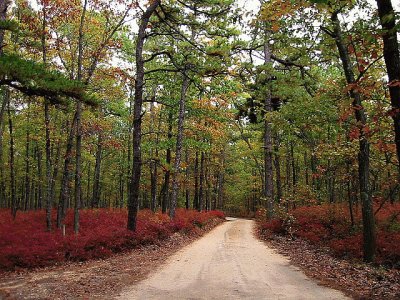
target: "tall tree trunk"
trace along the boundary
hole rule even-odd
[[[3,150],[3,140],[4,124],[3,119],[4,121],[4,113],[6,108],[7,102],[6,95],[7,91],[5,90],[1,90],[2,94],[2,102],[0,110],[0,207],[7,207],[6,203],[7,203],[5,191],[6,186],[5,181],[6,180],[5,175],[4,165]]]
[[[150,168],[151,193],[151,200],[150,207],[153,212],[155,212],[157,208],[157,172],[158,142],[158,133],[156,133],[156,146],[155,144],[156,149],[151,148],[150,153],[151,158],[150,163],[149,170]],[[154,105],[155,97],[155,90],[154,92],[153,101],[152,101],[150,106],[151,118],[151,126],[150,131],[155,131],[155,126],[156,118]],[[158,128],[158,132],[160,128],[160,126],[159,125]]]
[[[25,211],[30,209],[29,205],[29,201],[31,193],[30,186],[30,181],[31,177],[30,170],[30,138],[29,129],[28,127],[26,131],[25,150],[25,178],[24,197],[24,201],[23,208]],[[29,125],[29,111],[28,111],[27,118],[27,122]],[[28,102],[28,110],[30,106]]]
[[[95,167],[94,174],[93,189],[91,205],[92,208],[97,208],[99,207],[100,197],[100,178],[101,172],[102,152],[103,143],[102,138],[103,140],[101,131],[98,134],[97,148],[96,152]]]
[[[146,9],[141,18],[136,43],[136,51],[135,55],[136,63],[135,97],[133,120],[133,135],[132,139],[133,147],[133,160],[131,184],[131,190],[128,203],[128,229],[134,231],[136,230],[139,194],[140,188],[141,169],[142,165],[141,146],[142,105],[143,103],[144,73],[144,69],[143,48],[146,37],[146,32],[150,18],[160,4],[161,0],[153,0]]]
[[[43,189],[43,183],[42,164],[42,153],[40,147],[39,149],[39,145],[36,146],[37,162],[37,169],[38,179],[37,188],[38,204],[38,208],[41,209],[43,208],[43,193],[42,195]]]
[[[375,224],[372,202],[369,187],[369,149],[370,147],[368,138],[365,134],[364,127],[366,126],[367,120],[364,108],[362,105],[362,100],[361,96],[357,90],[351,89],[350,94],[353,100],[353,104],[356,120],[359,125],[359,131],[360,135],[359,140],[358,165],[359,169],[359,182],[360,196],[362,204],[363,234],[364,242],[363,246],[364,254],[364,259],[366,262],[370,262],[374,260],[376,249]],[[349,54],[343,40],[340,21],[339,21],[337,12],[332,14],[331,19],[334,26],[333,31],[335,40],[343,67],[346,78],[347,84],[353,84],[356,82]]]
[[[396,16],[392,5],[391,0],[376,0],[378,7],[378,12],[383,32],[382,34],[384,47],[383,51],[389,82],[389,89],[391,104],[393,111],[392,117],[394,121],[394,126],[396,150],[398,161],[399,174],[397,178],[400,178],[400,59],[399,46],[397,37]]]
[[[61,184],[60,199],[58,204],[57,217],[57,227],[60,228],[62,227],[66,214],[70,195],[71,170],[70,172],[72,157],[72,151],[73,147],[74,133],[76,125],[77,116],[75,111],[73,120],[70,129],[69,127],[69,132],[67,140],[66,151],[64,160],[64,164],[62,180]]]
[[[82,105],[81,101],[77,101],[76,108],[76,151],[75,162],[76,166],[75,171],[75,198],[74,209],[74,231],[76,235],[79,231],[79,211],[81,203],[81,194],[82,190],[81,181],[81,170],[82,132],[81,118],[82,112]],[[78,43],[78,70],[77,77],[78,81],[81,81],[83,77],[82,75],[83,61],[83,41],[84,35],[83,30],[84,26],[87,7],[88,0],[85,0],[81,17],[80,21]]]
[[[204,179],[205,159],[205,155],[203,151],[201,152],[200,163],[199,184],[199,211],[202,211],[204,207]]]
[[[185,153],[185,165],[186,163],[185,172],[185,205],[186,209],[189,209],[190,207],[190,197],[189,178],[189,152],[187,147],[186,146]]]
[[[273,173],[272,138],[272,132],[269,113],[272,111],[271,94],[269,87],[267,87],[264,102],[264,138],[263,136],[264,144],[263,143],[264,151],[264,184],[263,195],[265,199],[266,203],[267,211],[268,218],[271,219],[274,213],[273,184]],[[264,65],[271,65],[271,53],[269,47],[268,41],[265,41],[264,46]]]
[[[46,168],[46,226],[48,231],[51,231],[52,227],[51,212],[54,200],[51,196],[52,176],[52,167],[51,148],[50,125],[50,110],[48,98],[44,98],[44,111],[45,133],[45,146]],[[42,49],[42,54],[43,64],[46,65],[47,61],[46,39],[47,13],[47,8],[45,2],[43,2],[42,13],[43,17],[42,22],[42,33],[41,37]]]
[[[10,106],[10,95],[8,89],[6,89],[5,95],[5,99],[3,100],[7,101],[8,105],[8,120],[10,139],[10,151],[9,149],[10,155],[9,162],[10,174],[10,178],[11,198],[11,212],[14,219],[16,218],[17,211],[18,207],[16,191],[15,172],[15,157],[14,140],[13,125]]]
[[[279,150],[280,140],[278,134],[275,135],[274,144],[274,161],[276,180],[276,198],[279,203],[282,198],[282,192],[281,173],[280,159]]]
[[[187,91],[189,87],[190,83],[189,77],[187,75],[186,67],[182,75],[183,79],[179,104],[178,127],[176,146],[176,150],[174,166],[173,174],[172,189],[172,194],[170,207],[170,211],[169,215],[172,220],[175,216],[175,212],[177,204],[178,186],[178,182],[180,171],[180,167],[181,161],[183,140],[184,128],[185,107]]]
[[[194,204],[194,208],[198,210],[199,211],[201,211],[201,209],[199,205],[199,155],[198,151],[196,151],[195,156],[194,175],[194,198],[193,202]]]

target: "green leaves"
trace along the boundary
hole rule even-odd
[[[0,85],[7,85],[20,91],[27,95],[34,96],[41,96],[45,97],[55,104],[67,104],[66,98],[73,98],[77,100],[93,106],[97,105],[97,101],[92,95],[88,93],[84,84],[75,80],[71,80],[67,78],[61,73],[57,71],[48,70],[44,65],[30,60],[26,60],[14,54],[10,55],[5,54],[0,57]]]

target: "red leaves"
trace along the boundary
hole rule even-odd
[[[291,233],[292,234],[318,246],[329,247],[336,256],[362,259],[362,233],[361,208],[354,207],[355,227],[351,227],[350,217],[347,205],[328,205],[324,205],[298,208],[290,212],[293,216],[295,220]],[[400,220],[400,204],[398,203],[393,205],[389,204],[384,205],[379,211],[376,216],[377,230],[377,262],[390,266],[394,265],[400,261],[400,232],[399,228]],[[287,234],[283,219],[278,219],[267,222],[259,221],[259,228],[262,236],[269,237],[266,232],[278,234]],[[380,203],[375,203],[375,211]]]
[[[134,234],[126,229],[127,210],[120,210],[100,209],[96,210],[81,210],[81,231],[77,237],[73,232],[73,211],[69,212],[66,219],[67,236],[63,237],[60,231],[47,232],[45,226],[45,211],[18,212],[16,221],[12,220],[9,210],[0,210],[0,269],[10,270],[16,267],[24,267],[29,268],[46,266],[68,260],[81,261],[96,258],[103,258],[108,257],[114,253],[130,249],[138,245],[153,244],[170,237],[174,232],[183,231],[187,233],[192,233],[196,231],[196,227],[202,227],[212,220],[224,217],[223,213],[218,211],[202,212],[181,209],[177,210],[175,219],[171,221],[167,215],[158,212],[154,213],[149,210],[140,211],[138,217],[137,230]],[[53,211],[53,219],[55,224],[55,211]]]

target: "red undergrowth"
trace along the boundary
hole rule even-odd
[[[106,258],[114,253],[127,250],[144,244],[156,244],[166,239],[177,232],[183,232],[187,234],[196,234],[204,226],[215,219],[222,220],[225,216],[219,211],[199,212],[192,210],[177,209],[175,220],[170,220],[168,216],[159,212],[155,213],[149,210],[141,210],[138,215],[137,229],[134,233],[127,230],[127,211],[118,209],[96,209],[94,210],[82,210],[80,217],[80,232],[77,236],[73,232],[73,212],[69,211],[66,218],[66,234],[64,238],[60,230],[55,230],[51,232],[46,231],[45,222],[45,211],[39,211],[19,212],[15,221],[11,217],[9,210],[0,210],[0,270],[11,270],[22,267],[26,268],[43,267],[66,261],[81,261],[96,258]],[[56,212],[53,211],[53,224],[55,224]]]
[[[333,254],[339,257],[345,257],[358,259],[362,259],[362,251],[363,241],[362,232],[361,207],[355,207],[354,216],[355,221],[352,227],[351,220],[348,208],[345,204],[327,204],[318,206],[300,207],[289,212],[288,214],[280,213],[278,218],[268,221],[262,218],[258,218],[258,224],[260,232],[263,237],[268,238],[273,234],[289,234],[295,237],[304,239],[311,243],[316,245],[330,248]],[[378,211],[379,205],[375,204],[377,232],[377,251],[376,262],[387,266],[400,268],[400,203],[392,204],[384,204]]]

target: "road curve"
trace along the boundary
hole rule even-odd
[[[253,233],[254,221],[238,219],[223,224],[192,244],[186,247],[171,257],[168,262],[149,278],[140,282],[136,285],[128,288],[120,295],[119,299],[165,299],[169,300],[182,299],[295,299],[347,299],[341,292],[321,286],[307,277],[297,268],[290,265],[288,259],[276,253],[254,237]]]

